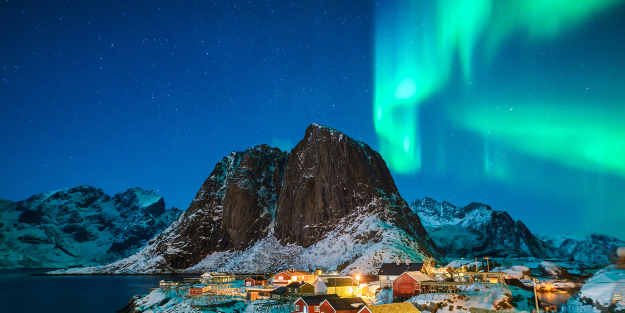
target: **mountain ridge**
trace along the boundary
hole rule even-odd
[[[0,198],[0,267],[8,268],[21,267],[63,267],[90,264],[104,264],[129,255],[138,249],[154,235],[179,216],[182,212],[175,208],[166,211],[164,199],[153,192],[136,187],[110,197],[100,189],[86,185],[45,192],[32,196],[25,200],[15,202]]]

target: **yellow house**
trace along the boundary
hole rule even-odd
[[[328,278],[325,284],[327,287],[327,294],[337,294],[338,296],[343,298],[348,297],[353,297],[357,295],[358,289],[357,283],[355,283],[351,277],[342,277],[340,278]]]

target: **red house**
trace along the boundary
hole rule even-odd
[[[412,297],[418,295],[423,291],[425,291],[425,287],[420,284],[423,282],[430,281],[434,281],[434,279],[420,271],[407,271],[400,275],[397,279],[393,281],[393,297],[411,298]]]
[[[266,280],[262,279],[255,279],[251,277],[249,277],[244,280],[244,285],[245,287],[262,286],[266,285]]]
[[[198,295],[203,293],[203,288],[201,287],[193,287],[189,288],[189,294],[192,295]]]
[[[314,274],[302,271],[298,271],[290,270],[288,271],[284,271],[274,276],[273,281],[273,285],[277,287],[282,287],[287,285],[293,282],[300,281],[312,282],[316,278]]]
[[[319,313],[356,313],[364,307],[366,306],[365,302],[359,297],[355,298],[350,298],[328,299],[324,300],[319,307]]]
[[[327,299],[339,299],[340,297],[335,294],[326,294],[328,295],[323,295],[307,296],[301,297],[294,302],[295,310],[291,313],[312,313],[319,312],[319,307],[322,302]]]

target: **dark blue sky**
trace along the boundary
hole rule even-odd
[[[232,151],[264,143],[289,149],[303,137],[305,127],[313,122],[331,126],[378,149],[378,140],[373,122],[375,4],[370,2],[242,1],[227,2],[179,1],[147,2],[109,1],[102,3],[31,1],[10,1],[0,3],[0,89],[2,113],[0,119],[0,197],[18,201],[40,192],[88,184],[112,194],[137,186],[154,190],[165,198],[167,205],[185,209],[219,160]],[[497,99],[507,92],[520,98],[532,93],[543,99],[557,98],[561,103],[590,96],[583,109],[603,112],[609,116],[622,113],[623,61],[623,4],[596,14],[589,22],[577,25],[567,34],[538,43],[514,32],[489,60],[477,60],[473,76],[478,87],[468,90],[454,77],[419,109],[422,169],[410,175],[393,174],[402,195],[408,201],[428,196],[462,206],[474,201],[486,203],[525,222],[533,232],[546,235],[605,233],[625,238],[625,231],[617,227],[625,216],[625,178],[619,171],[587,169],[495,143],[492,148],[499,155],[507,155],[505,176],[484,174],[485,146],[482,136],[460,126],[455,111],[475,106],[479,99]],[[589,73],[571,75],[583,62]],[[592,86],[593,95],[582,94],[582,85]],[[624,131],[617,126],[610,135]],[[504,105],[512,106],[507,96]]]

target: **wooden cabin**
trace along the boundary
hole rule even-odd
[[[189,288],[189,294],[192,295],[197,295],[201,294],[205,292],[205,290],[210,290],[210,287],[206,285],[201,284],[197,284],[192,286]]]
[[[244,281],[244,285],[245,287],[264,286],[266,285],[266,280],[264,279],[248,277]]]
[[[401,303],[396,303],[380,305],[370,305],[361,309],[358,313],[421,313],[415,306],[408,302],[403,302]]]
[[[412,263],[408,259],[404,264],[398,261],[394,263],[383,263],[378,273],[379,278],[380,282],[380,288],[388,287],[392,287],[393,281],[399,277],[402,273],[409,271],[418,271],[428,275],[428,270],[427,266],[423,263]]]
[[[315,275],[304,271],[298,271],[290,270],[281,272],[274,276],[273,281],[273,285],[279,287],[284,287],[289,284],[293,282],[302,281],[309,282],[313,282],[316,277]]]
[[[421,292],[425,291],[421,285],[422,282],[430,281],[434,281],[434,279],[427,275],[419,271],[407,271],[399,276],[398,278],[393,281],[393,297],[411,298],[412,297],[421,294]]]
[[[322,302],[319,307],[319,313],[356,313],[364,307],[367,306],[366,305],[362,298],[357,297],[355,298],[351,298],[327,299]]]
[[[314,286],[309,283],[302,281],[300,282],[293,282],[286,286],[287,290],[287,293],[292,294],[303,294],[307,293],[309,294],[313,294],[315,293],[314,288]]]
[[[279,287],[269,292],[271,300],[272,299],[278,299],[287,295],[287,291],[286,287]]]
[[[295,310],[291,313],[299,312],[306,313],[312,313],[319,312],[319,307],[321,303],[327,299],[340,299],[336,294],[328,294],[324,295],[303,296],[294,302]]]
[[[356,295],[358,287],[356,283],[352,279],[351,277],[343,277],[339,278],[329,278],[325,284],[327,287],[327,294],[336,294],[340,297],[351,297]]]

